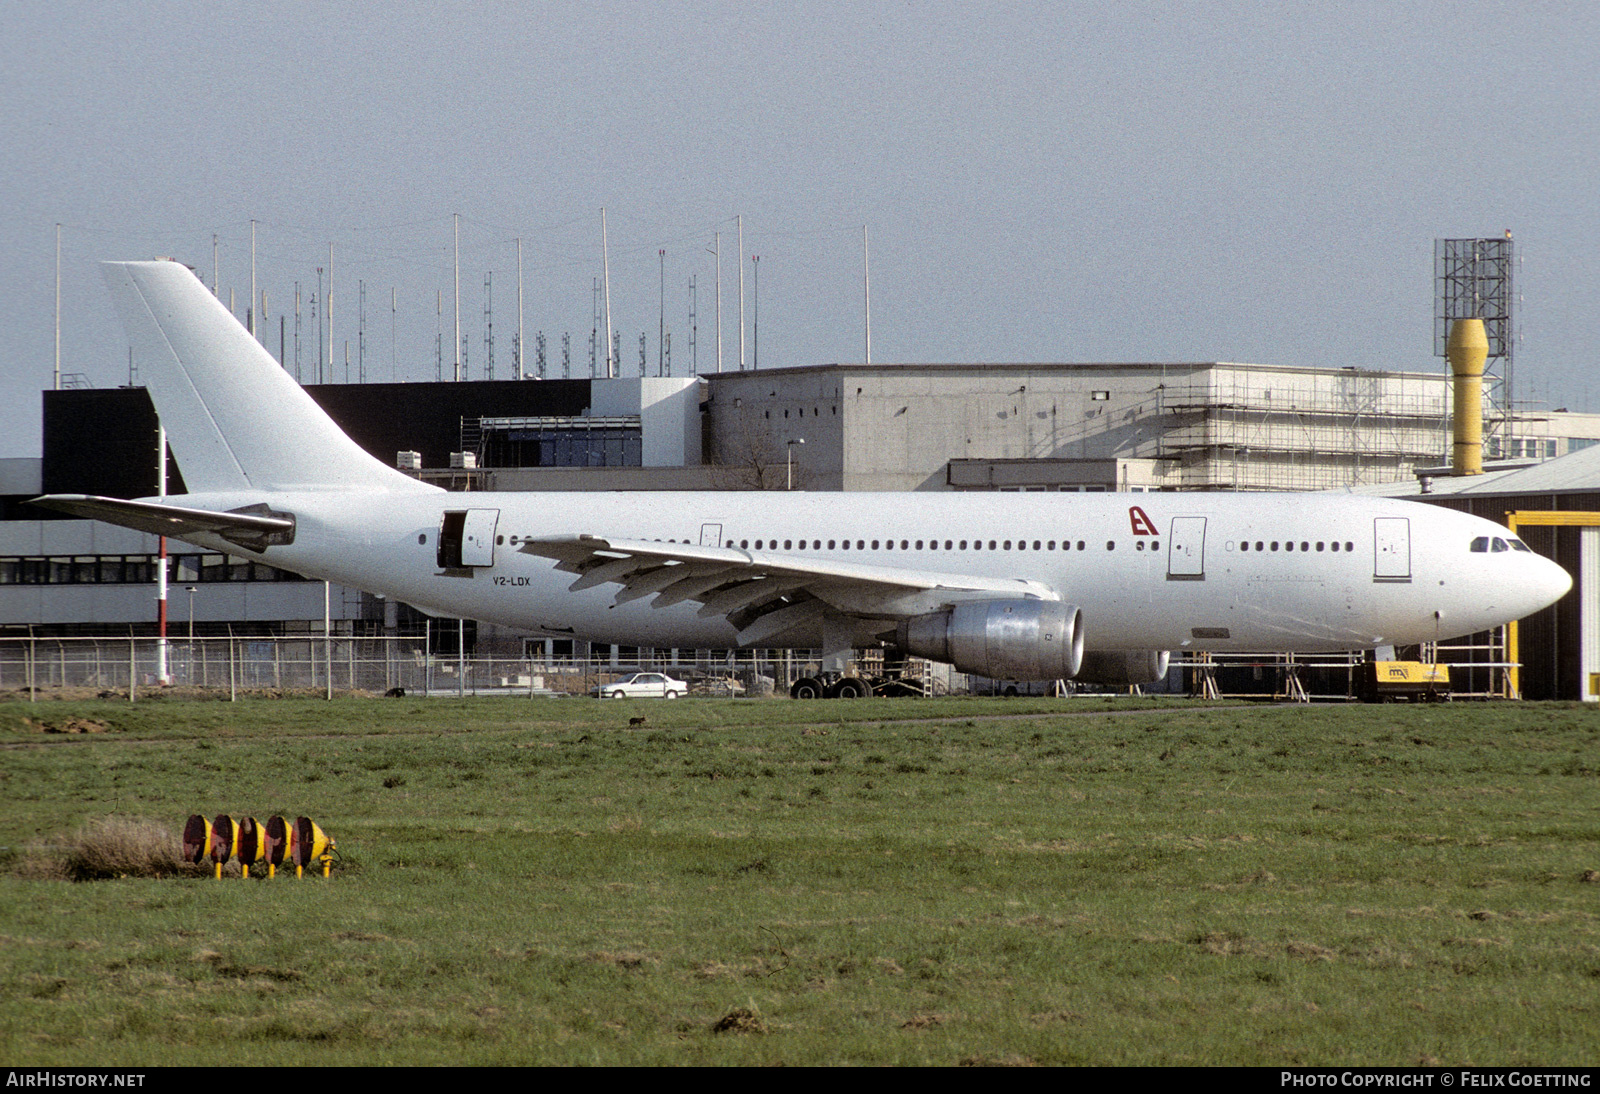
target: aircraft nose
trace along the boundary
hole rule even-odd
[[[1540,595],[1544,605],[1552,604],[1564,597],[1573,588],[1573,581],[1570,574],[1557,563],[1541,557],[1539,571],[1535,576],[1534,584]]]

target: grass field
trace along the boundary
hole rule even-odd
[[[1457,704],[1411,707],[1223,707],[1085,700],[785,701],[384,700],[0,704],[0,1058],[8,1064],[1027,1064],[1595,1064],[1600,1052],[1600,711],[1575,705]],[[154,819],[176,831],[189,813],[312,816],[339,842],[332,880],[136,878],[77,883],[24,877],[44,843],[111,815]]]

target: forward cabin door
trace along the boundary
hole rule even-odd
[[[700,535],[700,546],[721,547],[722,525],[718,523],[703,523]]]
[[[1204,580],[1204,549],[1206,526],[1206,517],[1176,517],[1172,519],[1168,541],[1168,580]]]
[[[1374,582],[1406,583],[1411,581],[1411,559],[1409,535],[1409,518],[1380,517],[1374,519],[1374,539],[1375,545]]]

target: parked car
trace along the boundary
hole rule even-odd
[[[597,696],[604,698],[631,698],[654,697],[673,699],[688,693],[688,683],[659,672],[638,672],[598,686],[594,689]]]

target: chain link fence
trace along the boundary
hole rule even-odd
[[[662,671],[689,682],[692,694],[731,696],[772,694],[774,667],[754,658],[702,664],[649,660],[622,663],[600,660],[473,657],[431,651],[420,637],[225,637],[159,640],[152,638],[0,638],[0,692],[23,697],[112,693],[124,697],[167,687],[236,694],[347,693],[453,696],[476,695],[588,695],[598,686],[638,670]]]

